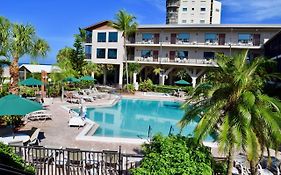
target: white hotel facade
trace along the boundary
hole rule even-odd
[[[232,55],[240,52],[245,49],[249,49],[249,59],[253,59],[258,56],[262,55],[263,44],[281,30],[281,25],[254,25],[248,24],[244,25],[232,24],[234,25],[220,24],[190,24],[156,25],[140,25],[136,33],[126,41],[127,57],[124,56],[125,51],[123,47],[124,41],[121,32],[114,29],[109,26],[109,21],[104,21],[85,28],[87,32],[87,40],[85,44],[85,49],[87,57],[87,61],[91,61],[97,64],[113,65],[115,70],[114,82],[122,86],[124,81],[123,76],[123,72],[125,64],[125,57],[129,63],[140,63],[142,71],[138,74],[134,74],[133,82],[136,83],[140,76],[143,80],[147,78],[155,77],[152,70],[156,68],[160,68],[164,71],[158,76],[158,83],[162,85],[167,84],[172,84],[176,80],[175,73],[181,70],[185,70],[190,77],[190,81],[194,87],[199,80],[209,68],[216,68],[215,58],[215,54],[219,53],[227,55]],[[104,83],[106,83],[107,77],[106,70],[104,70]]]

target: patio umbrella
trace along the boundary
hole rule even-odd
[[[190,83],[184,80],[178,80],[180,81],[176,81],[175,84],[180,85],[190,85]]]
[[[80,81],[80,80],[74,77],[68,77],[63,80],[65,82],[72,83],[76,83]]]
[[[40,86],[44,84],[41,82],[41,81],[34,78],[29,78],[25,80],[24,80],[19,83],[19,85],[28,86]]]
[[[94,77],[88,76],[84,76],[79,79],[79,80],[84,81],[95,81],[97,79],[92,78]]]
[[[0,98],[0,116],[7,115],[11,116],[12,115],[18,115],[22,116],[34,111],[41,110],[43,109],[42,105],[36,102],[23,98],[20,97],[16,95],[11,94],[4,97]]]

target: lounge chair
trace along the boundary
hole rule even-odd
[[[36,120],[44,120],[44,121],[48,119],[52,119],[52,114],[49,113],[45,110],[38,110],[40,111],[35,111],[30,113],[26,115],[26,118],[29,120],[33,120],[31,121]]]
[[[76,126],[80,127],[85,125],[86,123],[86,122],[82,117],[78,116],[76,117],[72,117],[69,121],[68,125],[71,126]]]
[[[27,144],[28,146],[39,145],[39,141],[38,137],[40,132],[40,130],[38,127],[31,136],[29,142]]]

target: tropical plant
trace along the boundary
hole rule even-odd
[[[32,166],[25,163],[23,159],[15,154],[12,148],[2,143],[0,143],[0,163],[20,170],[24,170],[26,172],[33,174],[35,174],[35,168]]]
[[[71,51],[71,56],[69,58],[70,61],[74,70],[78,73],[79,76],[83,75],[83,66],[85,66],[87,64],[85,60],[86,58],[84,51],[84,49],[83,42],[85,41],[85,37],[84,35],[85,31],[81,29],[79,29],[79,34],[74,35],[75,39],[74,44],[73,43],[74,48],[72,52]]]
[[[141,69],[141,65],[138,63],[129,63],[128,66],[128,71],[130,79],[130,82],[133,83],[133,74],[135,73],[139,73]]]
[[[189,77],[188,72],[187,74],[186,70],[181,70],[177,72],[176,76],[181,79],[181,80]]]
[[[36,34],[34,27],[28,24],[27,25],[21,24],[16,24],[10,23],[6,18],[0,17],[1,35],[0,46],[1,44],[0,51],[1,55],[13,61],[10,66],[11,83],[10,81],[9,91],[12,93],[18,93],[19,70],[18,62],[21,57],[25,55],[29,55],[33,58],[36,58],[40,56],[45,57],[49,49],[49,47],[46,41],[38,37]]]
[[[165,69],[159,68],[155,68],[153,71],[154,74],[156,75],[160,75],[164,70]]]
[[[154,90],[153,89],[153,84],[152,80],[148,79],[146,80],[144,80],[144,81],[140,83],[139,88],[140,90],[146,92]]]
[[[93,73],[94,75],[97,74],[99,75],[100,74],[100,70],[97,64],[96,64],[92,62],[87,62],[82,68],[82,74],[85,75],[91,75]]]
[[[235,150],[243,149],[247,154],[248,159],[250,162],[252,175],[257,173],[257,165],[260,154],[260,150],[271,145],[280,141],[281,123],[281,102],[277,99],[268,96],[262,93],[266,78],[270,77],[264,69],[264,64],[271,61],[261,58],[257,58],[248,64],[247,59],[247,50],[239,54],[232,57],[221,56],[217,58],[218,68],[213,71],[212,79],[207,83],[203,83],[197,86],[191,94],[190,98],[188,99],[183,107],[186,109],[186,113],[179,123],[182,129],[195,118],[200,116],[201,120],[197,125],[194,131],[194,136],[196,140],[201,141],[209,134],[213,132],[217,132],[219,146],[219,150],[228,155],[228,175],[232,174],[234,155]]]
[[[201,145],[195,142],[194,139],[181,136],[172,136],[164,137],[160,135],[157,135],[152,138],[151,142],[142,146],[144,157],[139,167],[133,170],[132,173],[134,175],[152,175],[150,174],[159,175],[157,174],[166,175],[176,175],[180,174],[197,175],[213,175],[212,165],[213,159],[210,152],[208,148]]]
[[[136,17],[130,14],[128,14],[125,10],[121,10],[116,14],[115,19],[115,21],[111,22],[110,25],[112,27],[122,32],[123,32],[122,35],[124,40],[123,43],[124,43],[123,47],[125,52],[124,55],[125,64],[126,74],[126,84],[129,84],[128,77],[129,79],[129,75],[127,59],[127,50],[126,45],[127,37],[136,32],[137,28],[137,23],[135,22],[136,18]]]
[[[2,85],[4,81],[5,77],[3,77],[4,70],[4,66],[9,66],[10,65],[10,61],[8,60],[0,59],[0,85]]]

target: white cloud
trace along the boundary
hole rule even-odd
[[[265,21],[270,19],[279,17],[281,18],[280,8],[281,4],[281,0],[230,0],[222,0],[223,8],[223,10],[228,10],[228,13],[233,13],[232,17],[230,17],[230,20],[236,22],[240,22],[238,21],[244,22],[248,22],[246,21],[253,22],[258,22]]]

